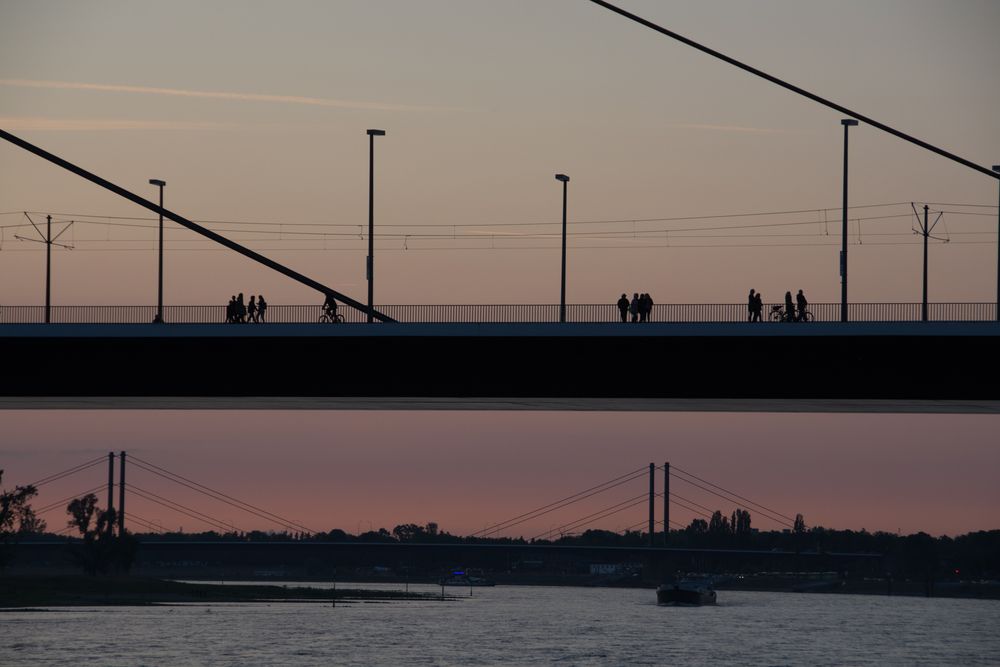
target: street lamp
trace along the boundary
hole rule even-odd
[[[841,122],[844,127],[843,187],[842,246],[840,260],[840,270],[842,281],[841,308],[841,322],[848,322],[848,257],[847,242],[848,236],[848,132],[850,127],[859,125],[856,119],[842,119]]]
[[[996,319],[1000,322],[1000,188],[998,188],[998,253],[997,276],[997,292],[996,315]],[[992,170],[1000,175],[1000,165],[993,165]]]
[[[368,252],[366,268],[368,284],[368,308],[367,321],[372,324],[374,308],[373,304],[374,298],[374,220],[373,215],[374,193],[374,136],[385,136],[386,131],[378,129],[368,129],[367,133],[370,139],[369,197],[369,209]]]
[[[163,235],[163,216],[161,211],[159,218],[159,239],[158,262],[158,288],[157,311],[154,319],[154,323],[163,323],[163,248],[164,244]],[[166,184],[165,181],[158,179],[150,179],[148,184],[159,187],[159,207],[163,209],[163,189]]]
[[[566,322],[566,252],[567,230],[567,189],[570,178],[564,174],[556,174],[555,179],[562,182],[563,186],[562,229],[562,247],[561,272],[560,322]]]

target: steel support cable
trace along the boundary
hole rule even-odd
[[[676,479],[701,489],[707,492],[734,504],[738,507],[742,509],[755,512],[759,516],[761,516],[781,525],[791,527],[793,524],[783,518],[778,518],[760,510],[753,508],[730,497],[723,495],[712,489],[678,476]]]
[[[317,532],[306,527],[296,522],[277,515],[266,510],[201,484],[190,479],[132,455],[128,459],[128,463],[135,464],[142,469],[193,489],[209,496],[250,513],[269,520],[285,527],[312,534]]]
[[[784,88],[865,123],[993,178],[1000,179],[1000,175],[987,168],[875,120],[755,68],[627,11],[605,0],[589,0],[594,3],[657,32],[714,57]]]
[[[139,466],[137,466],[144,470],[158,474],[168,480],[203,494],[215,500],[250,514],[253,516],[277,525],[286,530],[297,531],[302,530],[296,525],[279,522],[265,515],[230,502],[190,485],[173,479],[149,469]],[[223,524],[230,528],[227,524]]]
[[[702,516],[707,518],[711,518],[711,513],[696,509],[687,505],[687,504],[676,501],[673,501],[675,505],[681,508],[685,509],[694,514]]]
[[[137,487],[133,484],[128,484],[126,490],[130,493],[145,500],[152,502],[210,525],[214,528],[221,529],[227,532],[235,529],[218,519],[160,496],[143,490]]]
[[[471,535],[476,536],[505,529],[562,508],[634,480],[643,477],[646,473],[643,467],[636,471],[613,479],[601,484],[532,511],[488,527]]]
[[[521,523],[520,519],[530,520],[535,515],[541,515],[579,501],[583,499],[633,480],[644,475],[647,470],[644,466],[633,471],[584,490],[507,520],[494,524],[472,534],[473,537],[498,531],[504,529],[514,522]]]
[[[36,515],[40,516],[57,508],[64,503],[80,498],[92,493],[105,489],[106,485],[102,484],[81,493],[70,495],[65,498],[47,505],[34,511]]]
[[[296,271],[276,262],[209,229],[191,221],[73,164],[0,128],[0,137],[15,145],[67,170],[140,206],[171,220],[180,225],[313,289],[325,295],[334,297],[349,306],[368,314],[368,306],[322,284]],[[372,309],[373,318],[383,322],[395,322],[392,318]]]
[[[532,540],[540,539],[544,536],[552,535],[557,532],[568,532],[637,506],[644,504],[646,501],[646,494],[642,494],[642,497],[630,504],[620,507],[616,505],[589,516],[567,524],[565,524],[533,538]]]
[[[784,518],[794,523],[794,519],[780,512],[771,509],[742,496],[725,488],[710,482],[675,466],[671,469],[676,471],[709,485],[732,496],[734,496],[746,502],[770,513]]]
[[[562,532],[570,527],[574,527],[578,525],[584,525],[588,522],[594,520],[594,518],[606,512],[630,503],[644,502],[648,495],[646,492],[638,495],[602,509],[551,529],[542,535],[549,535],[558,532]]]
[[[31,486],[38,487],[48,483],[71,475],[98,464],[107,460],[106,456],[101,456],[92,460],[79,464],[61,472],[43,478],[27,486]]]
[[[133,512],[129,512],[127,517],[128,521],[137,523],[141,526],[155,533],[165,533],[164,529],[158,526],[151,521],[137,515]]]
[[[670,494],[671,496],[691,505],[693,505],[710,514],[714,511],[712,509],[698,503],[685,497],[675,493],[671,492]]]

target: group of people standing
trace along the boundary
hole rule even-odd
[[[651,313],[653,304],[651,296],[647,293],[634,293],[633,297],[630,301],[624,292],[617,303],[622,322],[628,322],[630,317],[632,322],[648,322]]]
[[[784,299],[784,308],[781,315],[781,321],[792,322],[807,321],[807,310],[808,302],[801,288],[795,297],[795,304],[793,301],[791,292],[787,290]],[[763,301],[760,293],[751,288],[748,298],[748,322],[758,322],[762,320]],[[778,307],[774,307],[777,312]]]
[[[227,306],[226,317],[226,323],[242,323],[255,322],[262,323],[266,321],[265,316],[268,305],[263,295],[256,296],[251,295],[248,303],[244,303],[244,296],[242,292],[237,296],[232,296]]]

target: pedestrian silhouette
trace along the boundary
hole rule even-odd
[[[748,322],[752,322],[755,321],[756,309],[756,304],[755,289],[750,289],[748,297]]]
[[[754,306],[753,321],[760,322],[762,319],[763,302],[761,293],[758,292],[754,297]]]
[[[251,294],[247,308],[248,314],[248,322],[257,322],[257,310],[258,308],[255,300],[255,296]]]
[[[639,297],[638,293],[634,293],[632,299],[630,303],[629,311],[631,316],[631,322],[635,323],[638,321],[639,309]]]
[[[645,321],[650,321],[651,319],[652,309],[654,304],[650,294],[646,292],[645,297]]]
[[[257,310],[257,321],[261,323],[265,322],[265,313],[268,305],[263,295],[258,295]]]
[[[808,303],[804,295],[803,290],[799,289],[796,296],[797,310],[797,321],[806,321],[806,311]]]
[[[792,296],[790,291],[786,291],[785,300],[785,313],[783,321],[791,322],[795,322],[795,313],[794,306],[792,300]]]
[[[243,293],[239,293],[237,297],[236,306],[236,321],[240,323],[246,323],[246,318],[247,310],[245,305]]]
[[[236,318],[236,299],[235,295],[232,295],[227,305],[226,314],[226,323],[234,323]]]
[[[620,316],[623,323],[627,321],[628,314],[629,310],[629,301],[625,293],[623,293],[617,303],[617,306],[620,312]]]

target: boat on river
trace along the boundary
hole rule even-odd
[[[683,580],[670,584],[661,584],[657,590],[657,603],[663,605],[672,605],[695,606],[716,604],[716,593],[708,580]]]

